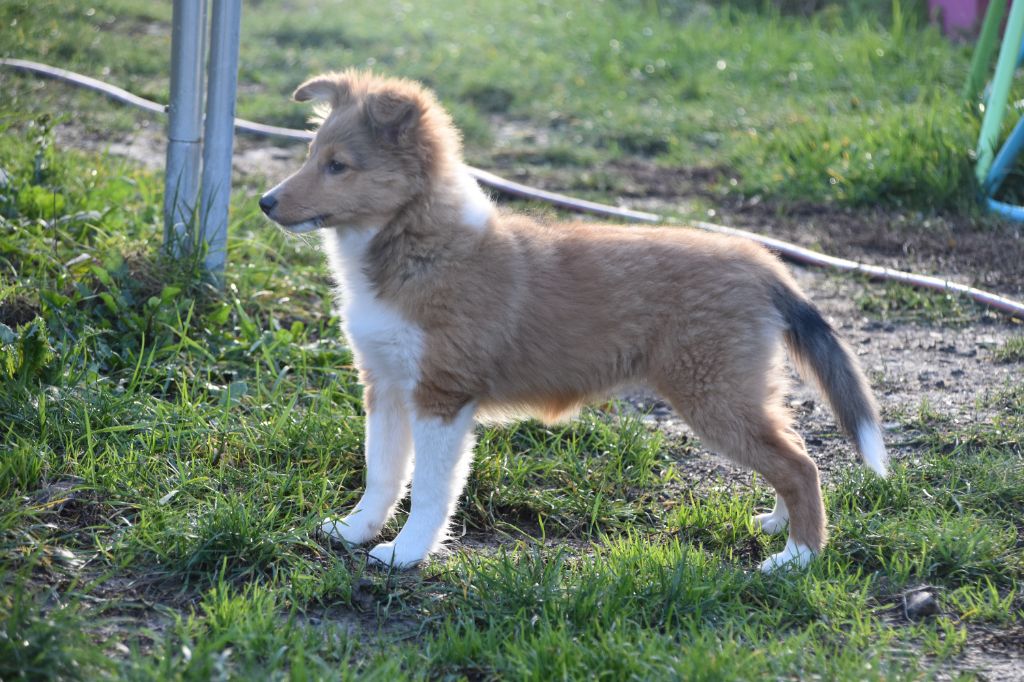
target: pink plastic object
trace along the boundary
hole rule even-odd
[[[929,0],[929,13],[933,20],[941,21],[943,33],[950,37],[963,37],[976,35],[981,23],[988,5],[988,0]]]

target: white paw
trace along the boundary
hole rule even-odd
[[[427,552],[417,551],[411,551],[405,546],[394,541],[377,545],[369,553],[370,559],[386,566],[390,566],[399,570],[406,570],[414,567],[426,558]]]
[[[786,528],[788,524],[788,517],[776,513],[775,511],[756,515],[753,518],[754,525],[766,534],[774,535],[780,532]]]
[[[367,523],[366,519],[361,520],[352,514],[343,519],[337,520],[330,518],[325,519],[320,526],[320,530],[333,542],[343,543],[349,545],[361,545],[373,539],[380,532],[380,526]]]
[[[805,567],[817,553],[805,545],[795,543],[790,538],[782,552],[770,556],[761,564],[760,569],[763,573],[768,574],[780,569],[801,568]]]

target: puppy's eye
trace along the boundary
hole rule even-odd
[[[332,161],[327,164],[326,169],[328,173],[333,174],[340,174],[348,170],[348,166],[342,162],[336,161]]]

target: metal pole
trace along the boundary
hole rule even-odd
[[[201,235],[207,247],[205,264],[207,271],[216,276],[222,272],[226,261],[226,247],[229,204],[230,200],[234,121],[240,36],[241,0],[213,0],[210,55],[208,69],[207,111],[203,152]]]
[[[180,255],[193,220],[199,186],[200,146],[202,120],[203,78],[203,49],[205,38],[206,0],[173,0],[172,48],[168,134],[165,173],[164,225],[164,246],[176,255]]]

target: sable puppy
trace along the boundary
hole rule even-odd
[[[419,563],[441,544],[471,464],[474,420],[535,416],[548,421],[566,419],[587,402],[626,384],[646,384],[663,395],[709,447],[758,472],[778,491],[774,510],[753,519],[764,532],[775,533],[790,525],[785,549],[763,561],[762,570],[805,563],[827,543],[818,471],[782,404],[782,346],[806,374],[816,380],[869,467],[885,476],[886,453],[873,398],[856,360],[774,256],[751,242],[684,229],[619,227],[571,222],[550,225],[495,208],[463,167],[459,134],[433,94],[413,82],[348,71],[317,76],[298,87],[293,98],[320,104],[322,119],[304,166],[262,197],[259,205],[269,217],[291,232],[322,231],[324,249],[338,283],[343,323],[364,383],[367,422],[365,494],[348,515],[321,525],[330,537],[357,545],[375,539],[411,480],[411,513],[396,540],[373,547],[370,557],[403,568]]]

